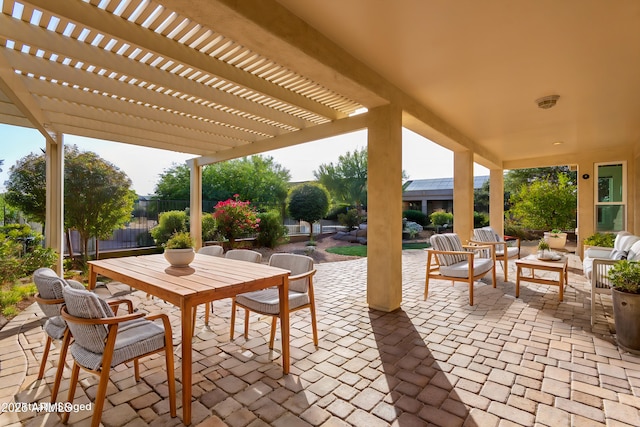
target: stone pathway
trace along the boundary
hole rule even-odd
[[[292,374],[283,377],[278,352],[267,349],[269,319],[252,315],[249,339],[229,340],[230,301],[216,301],[211,325],[206,327],[200,310],[194,344],[194,379],[193,426],[401,426],[640,426],[640,358],[618,351],[613,334],[610,297],[598,297],[596,326],[591,328],[588,284],[581,274],[579,260],[572,255],[564,303],[558,301],[557,287],[522,282],[519,299],[514,299],[515,282],[502,282],[501,266],[498,270],[499,283],[494,290],[488,277],[475,287],[475,306],[470,308],[465,284],[434,281],[427,301],[423,301],[425,253],[417,250],[403,252],[403,307],[392,314],[369,310],[366,301],[366,259],[318,264],[315,284],[320,334],[319,349],[312,345],[308,310],[292,314]],[[0,331],[0,404],[49,401],[58,350],[54,349],[44,380],[35,380],[43,350],[42,315],[35,304],[15,318]],[[102,419],[104,426],[181,425],[180,399],[177,419],[168,417],[166,374],[163,370],[163,355],[143,359],[140,383],[134,381],[132,368],[121,366],[113,372]],[[178,387],[180,393],[180,332],[177,308],[136,291],[130,296],[140,310],[168,313],[172,318]],[[59,426],[57,414],[29,412],[0,413],[0,426]],[[89,404],[95,393],[96,378],[83,372],[75,403]],[[89,426],[89,410],[71,414],[70,425]],[[67,368],[58,400],[65,399],[71,370]],[[515,269],[512,261],[509,276],[515,280]],[[237,330],[241,330],[242,315],[238,316]]]

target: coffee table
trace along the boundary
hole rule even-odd
[[[550,260],[539,260],[536,255],[532,254],[515,261],[517,269],[515,297],[519,298],[519,288],[521,280],[540,284],[555,285],[559,287],[559,301],[563,301],[564,287],[568,285],[568,276],[567,272],[568,258],[564,255],[558,260],[554,261]],[[540,270],[558,273],[558,280],[554,280],[549,278],[535,277],[535,270]],[[531,275],[527,276],[523,275],[523,269],[531,269]]]

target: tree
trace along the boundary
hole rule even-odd
[[[29,220],[43,224],[45,223],[46,211],[46,162],[44,154],[37,155],[32,153],[16,161],[16,164],[9,169],[9,179],[5,182],[6,190],[5,199],[7,203],[21,210]]]
[[[536,180],[527,185],[523,185],[518,193],[512,194],[511,199],[512,206],[509,212],[515,220],[519,222],[523,227],[535,230],[546,230],[559,229],[564,230],[575,227],[577,198],[576,186],[566,174],[559,173],[554,180]]]
[[[105,238],[130,219],[136,194],[130,189],[131,182],[124,172],[92,152],[80,152],[76,146],[65,146],[64,197],[65,227],[74,228],[81,234],[83,258],[88,259],[88,241],[90,237]],[[32,153],[19,160],[10,170],[9,180],[5,183],[7,187],[6,199],[8,203],[21,209],[28,218],[44,224],[46,209],[46,162],[44,154],[37,155]]]
[[[304,183],[292,188],[288,197],[288,206],[289,214],[295,219],[308,222],[311,224],[309,237],[311,241],[313,233],[313,228],[312,223],[322,218],[327,214],[329,206],[329,194],[326,188],[319,184],[315,183]]]
[[[576,178],[576,172],[570,171],[569,166],[557,166],[553,167],[530,168],[509,170],[505,175],[504,184],[505,193],[514,194],[518,193],[523,185],[527,185],[538,180],[544,180],[555,183],[558,183],[558,174],[566,174],[574,183]]]
[[[88,260],[88,242],[91,237],[102,239],[108,238],[114,230],[121,227],[130,220],[136,195],[134,191],[130,189],[131,181],[124,172],[112,164],[106,161],[93,152],[80,152],[76,146],[66,146],[65,153],[65,224],[68,228],[75,228],[81,236],[83,258]]]
[[[287,184],[290,178],[290,172],[274,161],[273,157],[257,155],[247,158],[237,159],[208,165],[203,168],[202,179],[202,196],[204,200],[221,201],[231,198],[237,193],[242,200],[251,200],[254,205],[261,210],[267,210],[271,208],[283,208],[287,195]],[[188,200],[190,192],[190,172],[187,165],[175,165],[162,174],[155,190],[157,198],[167,200]]]
[[[359,213],[363,205],[367,204],[368,153],[366,147],[359,150],[357,148],[353,153],[348,152],[344,155],[340,155],[337,163],[321,164],[318,168],[318,170],[313,172],[315,177],[331,194],[336,201],[350,204],[356,207]]]
[[[337,163],[321,164],[318,168],[318,170],[313,172],[316,179],[329,191],[335,202],[348,204],[356,207],[359,215],[363,206],[366,206],[367,202],[368,157],[368,152],[366,148],[356,149],[353,153],[348,152],[344,155],[339,156]],[[407,176],[403,170],[402,175],[403,181]]]

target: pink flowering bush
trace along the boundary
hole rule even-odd
[[[233,248],[236,238],[250,233],[259,229],[260,220],[251,206],[249,201],[239,201],[239,194],[235,194],[233,198],[225,201],[218,202],[214,208],[213,216],[216,220],[219,233],[224,237],[229,240],[229,244]]]

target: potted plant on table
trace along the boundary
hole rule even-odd
[[[550,250],[550,246],[545,239],[540,239],[538,243],[538,247],[537,258],[543,260],[547,260],[552,258],[552,254]]]
[[[608,275],[612,289],[612,294],[613,310],[617,341],[620,348],[634,354],[640,354],[640,262],[624,260],[620,260],[614,264],[609,270]]]
[[[195,257],[195,252],[193,246],[193,242],[189,233],[187,232],[177,232],[172,235],[167,242],[165,246],[164,255],[167,261],[174,267],[187,267],[192,262]]]

